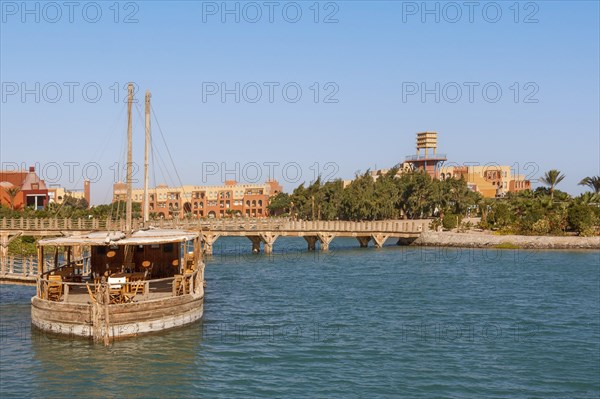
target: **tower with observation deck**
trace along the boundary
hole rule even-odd
[[[441,154],[437,153],[437,132],[418,132],[416,140],[416,155],[410,155],[406,157],[405,164],[408,164],[412,170],[421,170],[427,172],[432,178],[439,179],[440,168],[447,159],[445,154]]]

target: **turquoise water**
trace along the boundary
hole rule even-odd
[[[330,253],[306,253],[304,240],[278,239],[274,256],[251,255],[248,239],[219,239],[216,248],[217,254],[207,261],[205,313],[202,323],[169,332],[116,342],[109,349],[83,341],[49,336],[30,328],[30,298],[34,290],[28,287],[0,286],[0,398],[126,397],[135,398],[240,397],[361,397],[592,398],[600,397],[600,253],[590,252],[404,248],[391,245],[380,249],[360,249],[354,240],[336,240]]]

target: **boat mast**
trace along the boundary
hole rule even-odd
[[[127,143],[127,153],[126,176],[127,193],[126,212],[126,221],[125,232],[127,238],[132,234],[132,116],[131,112],[132,110],[133,94],[134,88],[133,83],[128,83],[128,120]]]
[[[144,224],[145,228],[149,220],[149,202],[148,189],[149,177],[148,173],[149,163],[149,155],[151,139],[150,130],[150,101],[151,95],[148,89],[145,96],[145,145],[144,168],[144,192],[143,205],[144,203],[143,214]]]

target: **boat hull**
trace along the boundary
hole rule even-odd
[[[198,321],[203,316],[203,303],[204,294],[189,294],[146,301],[123,304],[108,305],[108,336],[112,339],[124,338],[181,327]],[[92,338],[105,335],[107,323],[103,320],[94,327],[94,305],[51,301],[32,297],[32,324],[42,331],[75,337]]]

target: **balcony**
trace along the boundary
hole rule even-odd
[[[445,160],[447,159],[446,154],[442,154],[438,153],[437,154],[417,155],[412,155],[406,156],[405,160],[408,161],[415,161],[436,160]]]

